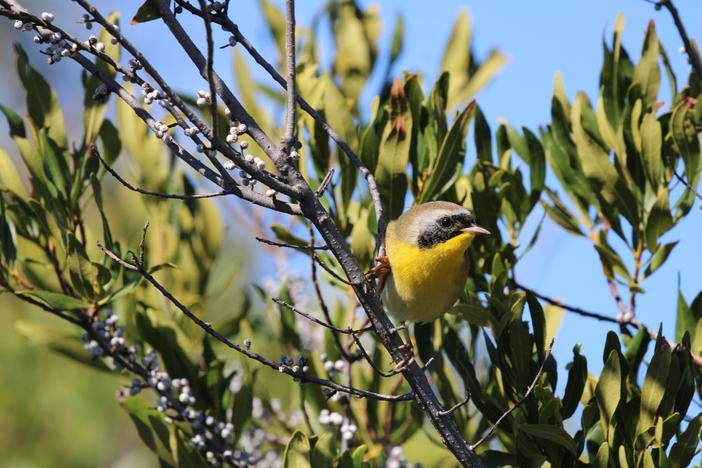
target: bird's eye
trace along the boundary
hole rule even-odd
[[[448,228],[451,227],[452,223],[451,219],[448,217],[441,217],[439,221],[440,226],[444,228]]]

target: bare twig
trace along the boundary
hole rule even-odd
[[[372,359],[363,346],[355,332],[352,336],[356,345],[364,358],[370,364],[374,371],[383,377],[388,378],[402,373],[402,369],[394,369],[388,372],[383,371],[374,363]]]
[[[313,260],[318,264],[328,273],[334,278],[339,281],[350,286],[354,286],[351,282],[343,278],[330,267],[325,264],[317,255],[313,253],[312,256]]]
[[[559,307],[565,310],[585,317],[592,318],[601,321],[617,324],[624,327],[632,327],[645,330],[654,340],[658,338],[658,333],[641,323],[634,317],[626,319],[619,317],[613,317],[590,311],[577,307],[566,304],[559,300],[542,294],[518,283],[514,282],[515,287],[527,292],[544,301]],[[702,356],[698,356],[691,352],[691,360],[698,366],[702,367]],[[680,345],[667,340],[670,347],[675,348]]]
[[[679,174],[675,168],[676,167],[672,167],[672,172],[675,177],[689,190],[700,200],[702,200],[702,194],[699,193],[683,176]]]
[[[317,270],[317,265],[314,256],[310,255],[310,260],[311,278],[318,302],[326,321],[329,326],[333,326],[333,322],[330,311],[324,299],[318,279]],[[353,358],[347,351],[342,342],[338,332],[333,331],[332,334],[336,346],[341,354],[349,363],[353,362]],[[310,244],[315,245],[315,240],[314,229],[310,224],[308,227],[310,239]]]
[[[442,414],[450,414],[456,410],[467,404],[470,400],[470,394],[467,394],[464,399],[460,402],[456,403],[455,405],[448,409],[442,412]]]
[[[330,323],[326,323],[310,314],[298,309],[294,306],[278,298],[272,298],[272,301],[279,305],[284,307],[293,312],[302,316],[315,323],[338,333],[353,335],[364,333],[372,330],[372,327],[367,327],[359,329],[345,328],[339,328]]]
[[[109,166],[99,153],[94,143],[90,148],[91,152],[97,157],[98,157],[105,169],[121,184],[128,189],[141,194],[167,199],[190,200],[210,198],[229,195],[231,192],[225,190],[218,192],[206,194],[186,195],[178,194],[170,194],[151,191],[134,186],[121,177],[116,171]]]
[[[549,358],[553,347],[553,340],[552,340],[537,372],[533,380],[522,397],[504,413],[497,420],[490,428],[486,434],[475,443],[471,445],[472,450],[478,447],[492,436],[501,422],[506,418],[527,399],[534,389],[543,373],[545,365]]]
[[[268,245],[278,247],[289,248],[299,250],[329,250],[328,246],[324,245],[301,245],[291,244],[280,242],[275,241],[263,238],[257,236],[255,239],[259,242]]]

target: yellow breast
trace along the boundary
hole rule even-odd
[[[387,244],[387,252],[391,268],[391,273],[384,291],[384,301],[390,312],[400,320],[420,321],[425,322],[434,320],[443,314],[455,303],[463,289],[467,275],[467,265],[464,254],[473,239],[472,235],[465,233],[428,249],[420,249],[417,245],[390,238]]]

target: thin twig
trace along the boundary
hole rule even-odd
[[[461,402],[457,403],[449,409],[442,411],[442,414],[450,414],[456,410],[467,404],[470,400],[470,394],[467,394],[464,399]]]
[[[566,304],[559,300],[542,294],[518,283],[514,282],[515,287],[527,292],[544,301],[568,311],[585,317],[592,318],[602,321],[617,324],[624,327],[633,327],[637,329],[646,331],[653,340],[657,339],[658,333],[641,323],[634,317],[629,319],[617,318],[594,312]],[[698,366],[702,367],[702,357],[690,352],[692,361]],[[666,339],[671,348],[675,348],[680,345]]]
[[[371,326],[359,329],[345,328],[340,328],[325,322],[305,312],[298,309],[294,306],[278,298],[271,298],[273,302],[288,309],[293,312],[302,316],[315,323],[338,333],[353,335],[364,333],[372,330]]]
[[[689,190],[699,199],[702,200],[702,194],[699,193],[684,177],[680,175],[674,167],[672,167],[672,171],[674,176]]]
[[[392,369],[391,371],[387,372],[382,371],[373,361],[369,354],[367,353],[360,340],[356,334],[352,334],[355,343],[365,360],[370,364],[374,371],[383,377],[388,378],[402,373],[402,369]]]
[[[230,191],[225,190],[218,192],[206,194],[187,195],[177,194],[170,194],[151,191],[134,186],[128,182],[123,178],[113,169],[107,163],[102,157],[97,149],[95,144],[93,143],[89,149],[95,157],[98,157],[104,167],[118,182],[131,191],[150,196],[167,199],[190,200],[212,198],[231,194]]]
[[[256,236],[255,239],[259,242],[268,245],[278,247],[289,248],[299,250],[329,250],[328,246],[324,245],[304,245],[290,244],[271,240]]]
[[[310,260],[311,278],[318,302],[326,321],[329,326],[333,326],[333,322],[329,308],[324,299],[318,279],[317,270],[317,265],[314,256],[310,255]],[[351,363],[354,359],[347,351],[343,344],[339,335],[335,330],[332,334],[336,346],[344,359]],[[310,239],[310,244],[314,245],[315,243],[314,227],[310,224],[308,227]]]
[[[625,322],[617,318],[594,312],[583,309],[582,308],[569,305],[557,299],[545,295],[538,292],[515,281],[514,284],[515,287],[529,293],[542,300],[563,309],[585,317],[592,318],[602,321],[618,324],[624,323],[628,325],[632,325],[631,323]]]
[[[527,389],[524,395],[512,406],[504,413],[497,420],[490,428],[487,433],[476,442],[469,447],[474,450],[492,436],[501,422],[506,418],[527,399],[534,389],[543,373],[545,365],[549,358],[553,347],[554,341],[552,340],[537,372],[532,382]]]
[[[313,253],[312,256],[315,261],[328,273],[337,280],[349,286],[353,286],[353,283],[343,278],[337,273],[323,262],[317,255]]]

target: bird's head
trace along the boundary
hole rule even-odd
[[[397,219],[398,231],[406,242],[415,244],[421,249],[431,248],[459,236],[466,236],[468,240],[477,235],[490,235],[489,231],[477,225],[475,218],[470,211],[461,206],[454,203],[438,201],[440,202],[431,202],[415,206]]]

